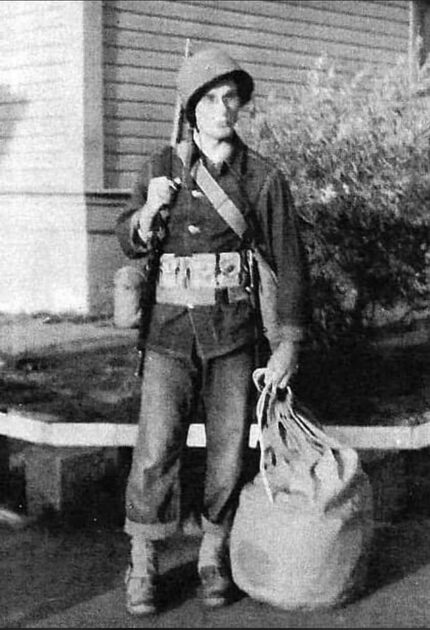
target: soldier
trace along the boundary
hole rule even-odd
[[[250,101],[254,87],[253,78],[222,50],[207,47],[184,60],[177,76],[177,86],[192,136],[180,158],[169,146],[159,149],[141,171],[127,208],[118,220],[117,233],[125,254],[158,264],[154,301],[146,334],[138,435],[127,486],[125,530],[130,537],[131,559],[126,578],[126,605],[129,613],[138,615],[156,612],[158,587],[157,542],[171,536],[178,528],[180,516],[179,464],[185,449],[188,428],[199,397],[203,401],[206,437],[206,465],[201,520],[203,533],[197,562],[203,603],[210,608],[228,604],[232,593],[228,546],[229,534],[237,505],[250,426],[253,416],[253,371],[256,366],[255,348],[262,333],[252,287],[251,252],[256,245],[276,272],[278,280],[277,313],[279,324],[279,340],[267,362],[265,380],[274,389],[283,386],[296,368],[307,315],[307,270],[290,188],[282,172],[275,165],[246,146],[234,130],[241,108]],[[196,165],[200,165],[227,201],[239,209],[243,224],[239,234],[196,181]]]

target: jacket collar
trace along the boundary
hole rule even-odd
[[[224,161],[219,170],[219,174],[222,174],[230,170],[237,174],[244,174],[246,171],[246,146],[237,134],[236,132],[232,139],[233,150],[229,157]],[[196,160],[201,157],[204,164],[208,166],[207,160],[195,142],[191,139],[190,167],[194,164]]]

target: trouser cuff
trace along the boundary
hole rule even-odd
[[[179,530],[179,526],[177,522],[161,523],[149,524],[132,521],[126,517],[125,520],[124,529],[125,533],[132,537],[141,537],[150,540],[163,540],[172,536]]]
[[[230,530],[230,526],[226,523],[222,524],[215,524],[207,519],[202,515],[201,520],[202,518],[202,532],[210,534],[223,540],[227,538]]]

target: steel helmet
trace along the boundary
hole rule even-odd
[[[222,79],[231,79],[237,83],[240,98],[243,106],[250,100],[254,87],[254,82],[249,73],[242,69],[238,63],[224,51],[217,48],[206,48],[185,59],[177,75],[177,88],[188,120],[192,126],[196,125],[194,113],[195,107],[202,95]]]

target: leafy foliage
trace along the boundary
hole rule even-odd
[[[430,68],[423,66],[412,89],[408,61],[403,57],[384,75],[365,70],[347,79],[323,56],[310,72],[306,84],[296,89],[288,99],[277,99],[273,95],[253,110],[244,130],[248,141],[255,149],[271,158],[283,169],[290,183],[298,211],[303,220],[303,236],[310,264],[314,313],[311,335],[315,343],[330,346],[343,338],[357,338],[375,323],[376,314],[405,303],[410,309],[421,308],[429,289],[428,256],[430,241],[430,171],[430,99],[425,87]]]

